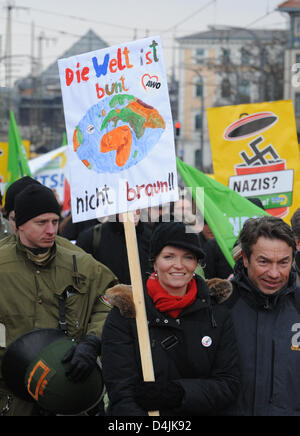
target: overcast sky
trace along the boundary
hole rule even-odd
[[[43,64],[44,68],[60,56],[83,35],[90,29],[94,30],[98,35],[110,45],[127,42],[137,38],[143,38],[147,35],[151,36],[158,35],[162,37],[167,70],[171,67],[172,51],[174,36],[179,37],[206,30],[209,25],[226,25],[269,29],[274,28],[283,29],[287,27],[288,20],[286,14],[274,11],[283,0],[135,0],[53,0],[49,1],[33,0],[7,0],[17,8],[12,9],[12,52],[14,56],[21,54],[25,57],[15,57],[13,68],[14,79],[26,75],[30,69],[31,39],[31,23],[35,22],[35,35],[36,39],[43,32],[48,41],[43,44]],[[0,47],[0,58],[5,54],[6,31],[7,1],[0,0],[0,38],[2,35],[2,43]],[[3,68],[0,68],[0,86],[4,85]],[[37,53],[37,43],[35,43],[35,56]]]

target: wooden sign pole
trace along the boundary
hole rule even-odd
[[[148,326],[145,305],[143,289],[143,283],[141,275],[140,263],[139,258],[134,221],[133,212],[128,212],[123,214],[124,220],[124,225],[127,249],[130,274],[133,296],[136,312],[136,319],[139,345],[144,381],[155,381],[152,358]],[[159,411],[148,411],[149,416],[159,416]]]

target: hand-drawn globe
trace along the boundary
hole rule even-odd
[[[156,145],[165,129],[166,125],[164,120],[157,110],[153,107],[148,105],[134,96],[125,94],[119,94],[112,97],[107,97],[100,102],[90,108],[75,128],[73,136],[73,147],[79,158],[86,167],[98,173],[116,173],[127,169],[136,164],[146,157],[150,150]]]

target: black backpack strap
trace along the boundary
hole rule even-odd
[[[67,326],[65,312],[65,308],[66,294],[67,288],[62,294],[58,296],[59,302],[59,323],[58,328],[64,332],[66,335],[67,333]]]
[[[98,223],[100,224],[95,225],[93,229],[93,233],[92,250],[92,254],[95,258],[97,249],[100,243],[101,237],[102,223]]]
[[[171,335],[166,337],[160,341],[160,345],[170,357],[175,365],[180,376],[184,378],[188,377],[192,377],[193,371],[192,367],[191,369],[186,359],[187,354],[184,350],[185,346],[176,335]]]

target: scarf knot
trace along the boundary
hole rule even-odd
[[[194,278],[189,282],[187,287],[187,291],[185,295],[181,297],[172,295],[167,292],[162,286],[153,273],[147,281],[147,290],[149,295],[152,299],[155,306],[160,312],[165,312],[173,318],[177,318],[183,309],[193,304],[196,299],[197,295],[197,286],[196,282]]]

